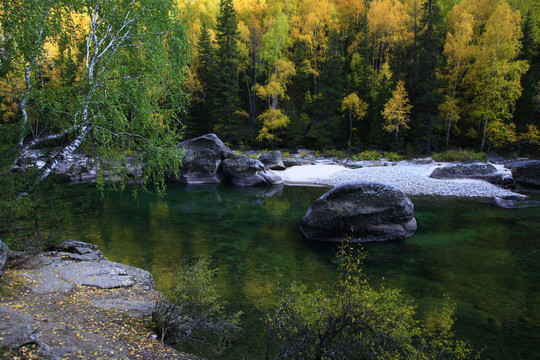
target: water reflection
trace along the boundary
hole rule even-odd
[[[93,225],[77,222],[73,227],[86,232],[88,240],[98,245],[109,259],[148,269],[152,272],[159,288],[166,289],[172,286],[172,273],[185,257],[209,256],[218,268],[220,291],[234,306],[250,310],[273,292],[278,274],[282,274],[285,282],[298,281],[314,287],[323,282],[332,282],[336,275],[335,248],[326,244],[306,242],[301,237],[297,226],[310,204],[327,190],[313,187],[279,187],[237,188],[221,186],[193,186],[171,185],[165,199],[141,193],[137,199],[125,194],[106,192],[102,202],[99,193],[86,187],[72,188],[74,192],[93,192],[90,209],[84,217],[94,219]],[[428,319],[432,310],[448,295],[458,306],[458,336],[472,340],[477,347],[489,346],[484,357],[493,359],[536,358],[540,352],[540,345],[536,340],[540,334],[540,242],[539,206],[531,206],[510,210],[492,208],[487,201],[414,197],[418,227],[417,234],[405,241],[364,245],[368,253],[364,267],[372,282],[400,288],[416,302],[423,317]],[[230,358],[239,358],[250,349],[255,352],[245,358],[260,358],[256,349],[261,336],[250,333]],[[249,312],[246,321],[257,321],[258,315]]]

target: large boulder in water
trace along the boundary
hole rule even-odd
[[[233,152],[214,134],[207,134],[200,137],[188,140],[179,144],[178,147],[183,150],[182,165],[180,169],[180,179],[170,179],[190,184],[217,183],[221,182],[220,168],[223,160],[226,156]]]
[[[235,185],[242,186],[273,185],[282,184],[283,180],[271,171],[265,171],[264,166],[262,162],[244,155],[230,154],[223,162],[223,173],[227,180]]]
[[[515,182],[519,185],[523,186],[527,188],[540,189],[540,161],[536,160],[529,161],[522,161],[514,163],[511,168],[512,176]]]
[[[323,241],[340,242],[347,240],[353,242],[372,242],[406,238],[412,236],[416,230],[417,224],[414,215],[414,207],[407,195],[400,190],[392,186],[378,183],[364,182],[359,182],[342,185],[334,188],[315,201],[310,207],[301,222],[300,230],[307,239]]]
[[[431,178],[440,179],[474,179],[483,180],[495,184],[502,184],[502,176],[493,165],[480,162],[471,162],[469,163],[455,163],[434,169],[430,176]]]

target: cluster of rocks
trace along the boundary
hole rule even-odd
[[[229,148],[214,134],[208,134],[203,136],[186,141],[177,146],[182,152],[182,164],[179,170],[179,176],[169,176],[168,180],[191,184],[205,184],[230,183],[240,186],[274,185],[283,184],[283,180],[270,169],[280,169],[284,167],[280,153],[272,153],[273,156],[263,157],[264,163],[260,160],[248,156],[235,153]]]
[[[97,178],[97,168],[95,160],[88,156],[87,155],[75,153],[65,158],[55,169],[54,173],[57,177],[66,181],[75,182],[95,182]],[[13,171],[24,171],[29,168],[35,166],[39,169],[43,167],[49,159],[48,155],[39,150],[30,150],[25,152],[24,156],[20,158],[18,162],[14,164]]]

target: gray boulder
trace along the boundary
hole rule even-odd
[[[222,181],[220,172],[220,168],[225,157],[232,152],[215,134],[207,134],[200,137],[188,140],[178,145],[179,148],[183,149],[182,165],[180,169],[181,178],[177,179],[171,178],[168,180],[182,182],[190,184],[201,184],[205,183],[216,184]]]
[[[283,163],[286,168],[296,166],[300,166],[311,165],[314,163],[311,161],[303,158],[297,157],[285,157],[287,158],[282,158]]]
[[[273,184],[277,184],[277,175],[273,176],[271,172],[265,172],[263,163],[260,161],[244,155],[230,154],[223,162],[223,173],[227,180],[233,184],[239,186],[253,186]]]
[[[276,150],[268,153],[263,153],[259,155],[259,161],[261,161],[264,165],[266,169],[275,170],[285,170],[286,168],[283,162],[282,156],[281,152]]]
[[[512,176],[515,182],[519,185],[523,187],[535,189],[540,189],[540,161],[536,160],[529,161],[523,161],[514,163],[511,168]]]
[[[392,186],[378,183],[364,182],[358,182],[342,185],[334,188],[322,196],[311,205],[301,222],[300,229],[302,233],[307,239],[314,240],[336,242],[342,242],[346,240],[353,242],[372,242],[406,238],[412,236],[416,230],[417,224],[414,215],[414,207],[410,199],[400,190]]]
[[[434,169],[430,176],[431,178],[440,179],[474,179],[483,180],[495,184],[502,184],[502,176],[493,165],[480,162],[472,162],[470,163],[455,163]]]
[[[0,240],[0,277],[1,277],[3,273],[3,269],[6,263],[9,251],[9,249],[7,245]]]

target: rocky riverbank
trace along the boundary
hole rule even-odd
[[[35,255],[23,254],[10,254],[9,265],[2,278],[2,295],[0,299],[0,346],[8,358],[38,359],[194,359],[194,357],[180,353],[161,344],[149,330],[148,326],[154,302],[159,294],[154,285],[152,275],[144,270],[118,263],[108,261],[94,245],[69,240],[54,250]]]
[[[397,187],[409,195],[425,195],[471,197],[499,197],[516,196],[515,192],[490,183],[484,180],[470,179],[436,179],[429,177],[434,169],[447,165],[446,163],[416,164],[404,161],[386,166],[373,166],[351,169],[344,168],[338,171],[334,167],[331,172],[325,174],[324,165],[318,165],[317,169],[311,170],[320,174],[314,182],[322,185],[335,186],[358,181],[367,181],[383,183]],[[502,166],[496,166],[504,178],[510,176],[510,171]]]

